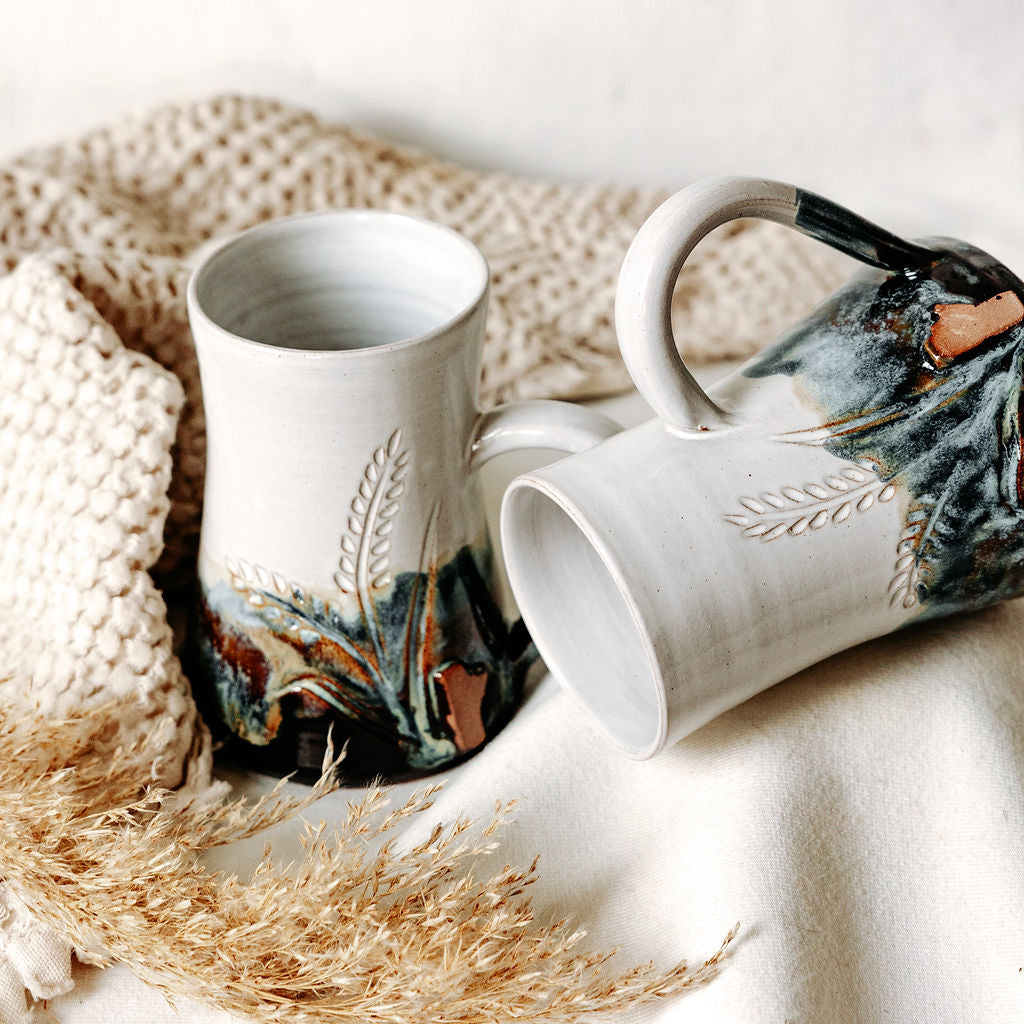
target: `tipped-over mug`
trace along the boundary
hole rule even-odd
[[[809,192],[762,179],[718,179],[697,184],[669,199],[641,229],[624,260],[616,300],[616,325],[624,358],[638,389],[657,418],[513,482],[503,502],[502,532],[510,583],[544,661],[626,752],[645,758],[764,688],[833,653],[923,619],[984,606],[1024,591],[1024,471],[1021,418],[1024,359],[1024,285],[1008,268],[969,244],[944,238],[908,242]],[[688,373],[671,334],[670,307],[675,279],[692,248],[710,229],[737,217],[761,217],[791,226],[869,265],[835,295],[707,394]]]

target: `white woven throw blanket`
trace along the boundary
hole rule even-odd
[[[614,285],[622,255],[637,228],[663,195],[623,187],[558,185],[470,171],[270,101],[220,97],[131,116],[75,140],[25,154],[0,165],[0,464],[0,673],[0,702],[18,714],[57,717],[111,702],[109,743],[125,746],[160,729],[160,740],[139,748],[139,783],[205,785],[210,757],[169,628],[164,594],[189,581],[198,533],[204,466],[203,417],[196,364],[186,321],[184,289],[197,250],[209,240],[290,213],[346,206],[378,207],[420,213],[462,231],[479,245],[489,261],[494,283],[482,388],[487,403],[522,397],[589,397],[629,386],[612,330]],[[691,359],[748,354],[832,288],[842,271],[826,250],[772,225],[742,222],[713,234],[691,258],[677,291],[678,332]],[[17,1021],[26,1013],[25,990],[42,1000],[70,988],[68,945],[34,921],[11,892],[0,889],[0,1020]]]

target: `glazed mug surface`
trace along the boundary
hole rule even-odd
[[[247,231],[210,254],[192,275],[187,299],[200,365],[208,438],[207,474],[199,562],[199,653],[222,717],[244,743],[237,745],[248,763],[265,770],[318,772],[330,726],[336,748],[347,741],[346,777],[402,777],[429,772],[466,756],[502,727],[520,702],[524,674],[535,653],[522,623],[508,624],[501,606],[476,467],[493,455],[519,446],[579,450],[616,431],[610,420],[562,402],[524,402],[481,415],[477,402],[488,288],[487,263],[470,241],[439,225],[398,214],[346,210],[282,219]]]
[[[502,505],[502,535],[511,586],[546,664],[593,714],[617,745],[635,758],[648,757],[764,688],[831,654],[923,618],[982,607],[1024,591],[1024,471],[1020,415],[1024,343],[1024,285],[990,255],[949,238],[908,242],[811,193],[762,179],[717,179],[697,184],[669,199],[640,230],[623,264],[616,301],[616,325],[626,366],[657,418],[512,482]],[[672,335],[670,304],[675,280],[689,252],[709,230],[735,217],[760,217],[790,225],[871,266],[766,350],[706,394],[683,365]]]

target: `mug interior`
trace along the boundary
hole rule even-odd
[[[258,344],[302,351],[349,350],[386,346],[435,334],[474,308],[486,292],[488,275],[485,261],[475,246],[456,232],[424,220],[381,211],[347,210],[284,219],[248,230],[213,253],[197,270],[191,287],[193,307],[222,331]]]
[[[642,619],[616,564],[585,527],[559,499],[525,477],[514,481],[504,499],[501,534],[508,574],[520,611],[547,667],[592,715],[617,747],[638,760],[653,756],[664,743],[667,727],[663,685],[657,659]]]

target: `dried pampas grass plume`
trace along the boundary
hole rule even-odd
[[[0,874],[43,921],[62,932],[91,963],[121,962],[168,997],[198,999],[258,1021],[469,1024],[500,1020],[571,1021],[587,1013],[619,1011],[648,1000],[675,995],[710,978],[736,931],[732,930],[716,953],[693,971],[683,963],[664,973],[647,966],[619,972],[608,955],[579,951],[580,934],[564,923],[538,923],[525,890],[536,877],[536,862],[523,870],[507,866],[478,881],[472,870],[482,855],[491,853],[512,805],[498,805],[491,821],[475,825],[465,819],[441,826],[416,847],[398,850],[397,827],[429,808],[438,787],[427,787],[395,810],[382,789],[369,789],[338,828],[305,824],[302,858],[289,866],[275,864],[269,847],[250,879],[213,871],[202,864],[201,850],[243,838],[299,814],[332,788],[330,773],[299,800],[278,793],[255,804],[137,787],[138,749],[98,754],[109,707],[70,721],[14,720],[0,712]]]

